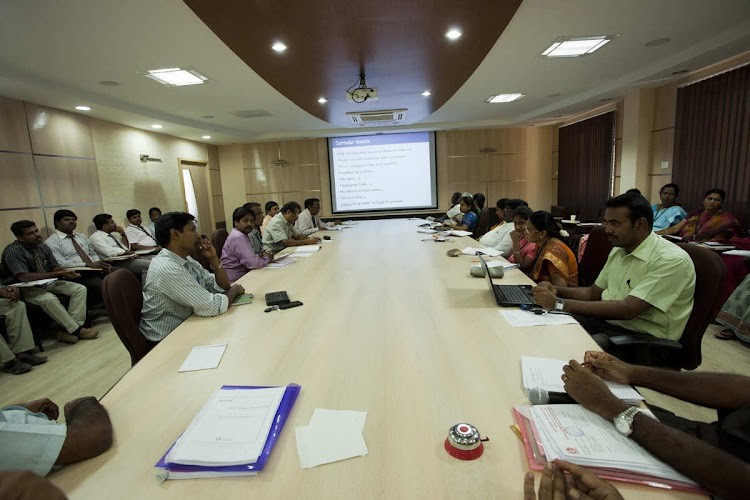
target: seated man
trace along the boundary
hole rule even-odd
[[[55,278],[57,280],[38,286],[21,288],[21,294],[25,302],[39,306],[49,316],[66,330],[57,333],[57,340],[73,344],[79,339],[94,339],[99,335],[97,330],[83,327],[86,315],[86,304],[87,290],[85,286],[66,280],[80,278],[79,274],[61,267],[57,262],[48,246],[43,243],[42,237],[33,221],[23,220],[11,224],[11,230],[18,239],[3,250],[2,259],[5,278],[4,283],[8,284],[16,281],[25,282]],[[70,300],[67,311],[62,305],[56,295],[68,295]]]
[[[233,211],[233,223],[234,227],[228,236],[222,249],[221,261],[230,282],[234,282],[251,270],[264,267],[272,260],[272,256],[263,252],[259,254],[254,251],[247,235],[254,228],[255,214],[250,208],[239,207]]]
[[[511,255],[513,247],[511,233],[515,228],[513,221],[513,214],[516,209],[522,206],[529,206],[524,200],[518,199],[506,199],[504,198],[497,201],[496,208],[496,214],[501,222],[481,237],[478,241],[487,246],[495,248],[500,251],[502,256],[506,258]]]
[[[142,226],[141,212],[136,209],[131,209],[126,212],[126,217],[130,223],[125,229],[125,236],[130,244],[130,250],[152,250],[154,254],[162,248],[157,243],[155,239],[155,234],[153,234],[146,228]]]
[[[33,366],[46,363],[47,357],[33,354],[34,342],[31,328],[27,317],[25,304],[20,300],[20,294],[17,288],[11,287],[2,287],[0,291],[0,316],[4,316],[4,321],[8,339],[7,344],[4,338],[0,335],[0,363],[2,363],[2,371],[16,375],[29,372]]]
[[[679,341],[692,309],[696,277],[692,261],[685,251],[652,232],[653,213],[646,199],[636,194],[624,194],[607,200],[603,223],[607,236],[614,247],[593,286],[581,288],[556,287],[544,281],[532,290],[536,303],[544,307],[572,313],[603,349],[610,348],[609,336],[639,333]]]
[[[162,215],[162,211],[157,207],[151,207],[148,212],[150,221],[145,227],[152,235],[155,235],[155,223],[158,218]]]
[[[254,226],[247,236],[251,243],[253,250],[257,255],[264,251],[261,232],[255,223]],[[262,209],[260,203],[254,202],[250,202],[243,204],[242,208],[250,209],[254,214],[254,220],[260,220],[262,217]]]
[[[652,454],[719,497],[730,498],[745,498],[750,488],[750,385],[750,378],[742,375],[700,372],[674,371],[627,364],[606,353],[589,351],[585,353],[583,366],[574,360],[564,367],[562,378],[566,392],[581,405],[609,421],[621,420],[630,427],[629,437]],[[654,419],[634,410],[612,394],[602,379],[645,387],[682,400],[719,410],[719,421],[711,424],[686,420],[656,407],[650,407],[659,420]]]
[[[161,216],[156,222],[156,236],[158,244],[163,248],[152,261],[143,288],[143,306],[140,326],[140,330],[146,339],[152,342],[160,342],[192,314],[207,317],[215,316],[225,313],[236,297],[244,292],[242,285],[231,285],[212,244],[207,238],[201,239],[194,223],[195,219],[191,214],[180,212],[169,212]],[[214,273],[209,272],[189,256],[199,242],[202,254],[208,261]]]
[[[305,209],[300,213],[298,218],[295,223],[295,228],[304,235],[308,236],[320,230],[327,230],[337,224],[333,222],[324,222],[318,217],[321,207],[320,200],[316,198],[305,199],[304,203]]]
[[[111,214],[98,214],[93,218],[93,222],[97,230],[90,236],[90,242],[97,255],[102,259],[124,256],[132,256],[133,258],[126,260],[117,260],[112,262],[111,265],[116,268],[124,268],[131,271],[143,282],[150,263],[150,259],[142,258],[138,257],[134,252],[128,249],[128,245],[122,241],[123,229],[115,224]]]
[[[60,266],[64,268],[80,268],[85,267],[94,269],[97,271],[81,271],[81,277],[73,281],[86,286],[88,291],[88,301],[89,305],[103,304],[102,285],[103,273],[110,272],[111,266],[107,263],[102,261],[94,250],[86,236],[75,231],[77,224],[77,216],[71,210],[63,209],[55,212],[53,218],[56,230],[45,242]]]
[[[274,253],[277,253],[287,247],[292,246],[297,246],[320,243],[320,239],[316,237],[307,237],[299,231],[295,229],[294,224],[298,218],[301,208],[299,204],[295,202],[288,202],[283,206],[278,214],[272,218],[267,227],[262,239],[264,248]]]
[[[265,210],[266,214],[264,218],[260,227],[260,232],[262,236],[263,231],[264,232],[267,225],[274,216],[278,213],[280,209],[279,204],[272,200],[265,204]]]
[[[0,471],[15,471],[28,470],[40,476],[46,476],[54,465],[60,465],[72,463],[95,457],[109,449],[113,440],[113,432],[112,425],[106,410],[94,397],[84,397],[68,402],[64,408],[66,425],[62,425],[55,422],[59,415],[59,410],[56,404],[48,399],[41,399],[0,409],[0,450],[5,450],[0,456]]]

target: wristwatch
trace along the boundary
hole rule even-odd
[[[625,436],[629,436],[633,431],[632,425],[635,415],[641,411],[638,407],[630,407],[618,415],[614,419],[614,426],[618,432]]]
[[[560,297],[559,296],[556,300],[555,307],[554,306],[555,311],[561,311],[561,313],[564,309],[564,299]]]

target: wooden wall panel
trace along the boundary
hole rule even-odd
[[[272,142],[270,143],[261,143],[247,144],[242,146],[242,158],[243,164],[245,169],[256,168],[263,168],[271,166],[271,162],[279,159],[278,142]]]
[[[671,182],[672,177],[671,174],[666,174],[660,175],[649,175],[650,189],[650,195],[649,199],[651,203],[661,203],[660,196],[660,190],[662,186]]]
[[[60,207],[50,207],[44,209],[46,219],[49,225],[48,229],[51,234],[54,230],[54,213],[61,208],[69,209],[75,213],[78,219],[77,222],[78,223],[76,231],[84,234],[88,236],[92,234],[96,229],[93,223],[93,217],[98,214],[104,213],[103,206],[100,204],[80,206],[71,205]]]
[[[260,203],[263,208],[266,202],[270,201],[274,201],[280,205],[283,205],[283,196],[281,192],[274,192],[272,193],[248,193],[246,196],[246,202],[255,202]]]
[[[34,156],[43,203],[46,206],[56,206],[69,204],[92,203],[102,203],[96,160],[58,157]]]
[[[0,151],[31,152],[31,146],[27,127],[26,116],[23,102],[17,100],[0,97]]]
[[[210,191],[212,196],[219,196],[223,194],[222,190],[221,181],[221,174],[219,170],[211,169],[209,170],[210,184]]]
[[[32,148],[35,154],[63,156],[82,158],[94,158],[95,156],[89,118],[85,116],[54,109],[26,103],[26,109]]]
[[[488,176],[487,180],[496,181],[501,181],[522,180],[526,178],[526,174],[524,170],[524,166],[522,161],[521,154],[510,154],[498,155],[490,154],[488,157]]]
[[[622,154],[622,139],[616,139],[615,144],[615,155],[614,176],[618,178],[621,174]],[[617,191],[614,192],[617,193]]]
[[[11,224],[20,220],[30,220],[36,223],[44,238],[48,236],[44,219],[44,214],[42,208],[33,208],[35,209],[12,210],[0,210],[0,245],[4,248],[16,239],[10,229]]]
[[[272,167],[253,169],[245,169],[245,191],[248,193],[261,193],[282,192],[282,180],[281,167],[277,166]]]
[[[321,205],[328,205],[330,200],[323,200],[321,197],[321,190],[302,190],[300,191],[296,191],[284,192],[282,196],[284,204],[292,201],[296,201],[304,210],[304,200],[310,198],[316,198],[321,199]]]
[[[320,171],[317,164],[306,166],[290,166],[286,165],[281,168],[283,192],[302,191],[320,191]]]
[[[615,196],[621,194],[622,194],[620,184],[621,186],[620,180],[620,176],[615,176],[614,179],[614,194]]]
[[[482,192],[486,194],[488,190],[487,182],[477,181],[472,182],[451,182],[447,183],[448,190],[444,193],[444,197],[450,200],[451,195],[455,192],[465,193],[463,192],[472,193]]]
[[[486,180],[489,176],[487,165],[486,155],[474,156],[452,157],[447,159],[447,180],[449,183],[466,182],[481,182]]]
[[[454,130],[446,134],[447,151],[448,157],[456,156],[479,155],[482,148],[487,147],[485,130]]]
[[[520,128],[500,128],[498,129],[490,129],[486,130],[486,142],[485,146],[495,149],[494,153],[499,154],[509,154],[522,153],[524,146],[524,129]]]
[[[654,89],[654,106],[652,130],[661,130],[675,127],[677,94],[677,82]]]
[[[672,176],[674,139],[675,132],[673,127],[653,132],[651,138],[650,164],[649,175],[667,175]],[[661,168],[661,162],[669,162],[669,166],[666,170]]]
[[[518,180],[516,181],[497,181],[488,183],[489,186],[488,191],[489,194],[488,199],[493,200],[497,200],[501,198],[513,198],[528,199],[528,183],[524,180]]]
[[[552,178],[557,179],[559,175],[559,152],[557,151],[553,151],[552,156]],[[553,192],[554,194],[558,191],[554,190]]]
[[[28,154],[8,153],[0,153],[0,187],[0,208],[22,208],[40,206],[41,202],[32,155]]]
[[[281,159],[285,161],[285,167],[297,165],[310,165],[319,163],[318,156],[318,143],[317,139],[310,139],[308,140],[286,141],[279,142],[279,154]]]
[[[221,222],[226,222],[226,216],[224,213],[223,201],[223,196],[219,195],[220,196],[212,196],[211,203],[212,201],[212,206],[216,221],[217,224]]]

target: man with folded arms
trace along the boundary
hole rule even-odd
[[[334,222],[323,222],[318,215],[321,208],[320,200],[316,198],[305,199],[304,203],[305,209],[300,213],[298,218],[295,223],[295,228],[304,235],[308,236],[320,230],[326,230],[336,225]]]
[[[271,219],[263,235],[263,244],[265,249],[274,253],[278,253],[286,247],[307,245],[319,243],[320,239],[316,237],[307,237],[295,228],[294,224],[298,219],[301,208],[299,204],[295,202],[288,202],[281,208],[280,212]]]
[[[272,260],[273,256],[264,252],[259,254],[254,251],[247,235],[254,228],[255,214],[251,208],[239,207],[233,211],[233,223],[234,227],[229,234],[222,251],[221,260],[230,282],[234,282],[251,270],[264,267]]]
[[[113,440],[113,432],[112,425],[106,410],[94,397],[84,397],[69,402],[64,406],[65,425],[55,423],[59,416],[59,407],[49,399],[41,399],[0,409],[0,451],[0,471],[30,471],[39,476],[46,476],[54,465],[62,465],[82,461],[99,455],[110,448]]]
[[[16,375],[29,372],[32,367],[46,362],[46,357],[33,354],[34,340],[27,316],[25,304],[20,299],[20,294],[17,288],[11,287],[2,287],[0,291],[0,316],[4,316],[5,327],[8,338],[8,342],[0,335],[0,364],[2,371]]]
[[[226,312],[229,305],[245,290],[241,285],[231,284],[211,242],[206,238],[201,238],[196,230],[195,219],[191,214],[182,212],[170,212],[162,215],[156,222],[156,240],[163,250],[152,260],[143,288],[143,306],[140,326],[140,330],[146,339],[153,343],[161,341],[192,314],[205,317],[217,316]],[[190,256],[196,245],[207,260],[214,273],[209,272]]]
[[[55,278],[55,281],[39,286],[21,288],[21,294],[25,302],[39,306],[49,316],[66,330],[58,332],[57,339],[69,343],[74,343],[81,339],[94,339],[99,335],[97,330],[83,327],[86,315],[86,304],[87,290],[85,286],[66,280],[80,278],[79,274],[61,267],[57,262],[48,246],[44,244],[41,234],[33,221],[23,220],[11,224],[11,230],[18,239],[6,247],[2,255],[4,275],[11,275],[4,281],[5,285],[15,281],[25,282]],[[67,311],[62,305],[56,295],[68,295],[70,300]]]
[[[124,268],[129,270],[135,274],[141,281],[144,279],[150,263],[150,259],[140,258],[132,251],[128,249],[128,245],[122,241],[122,236],[123,230],[114,223],[112,215],[108,214],[98,214],[93,218],[93,222],[97,230],[90,236],[90,242],[97,255],[102,259],[107,259],[115,257],[132,256],[130,259],[113,261],[111,265],[116,268]]]
[[[161,249],[155,239],[155,235],[150,232],[147,228],[142,225],[142,221],[141,212],[136,209],[129,209],[126,214],[129,224],[125,229],[124,234],[130,244],[130,250],[150,250],[155,253]]]
[[[645,198],[637,194],[624,194],[607,200],[603,226],[614,247],[593,286],[579,288],[555,286],[544,281],[532,290],[536,302],[544,308],[572,313],[602,349],[611,348],[610,335],[647,334],[659,338],[679,340],[692,310],[696,276],[692,261],[685,251],[652,232],[653,212]]]
[[[81,277],[74,281],[86,286],[88,291],[88,301],[89,305],[103,304],[102,285],[103,274],[110,271],[111,267],[108,263],[101,261],[87,237],[75,231],[77,227],[77,216],[71,210],[63,209],[55,212],[53,218],[56,231],[45,241],[59,265],[64,268],[89,268],[95,271],[83,271]]]
[[[715,495],[726,498],[744,498],[750,490],[750,383],[750,377],[740,375],[699,372],[682,372],[628,364],[609,354],[591,351],[585,353],[583,365],[573,360],[563,368],[562,378],[566,392],[582,406],[614,424],[617,420],[618,431],[629,437],[657,458],[698,483]],[[657,407],[649,407],[659,420],[651,418],[620,400],[605,385],[604,380],[648,388],[685,401],[718,410],[719,420],[711,424],[687,420]]]

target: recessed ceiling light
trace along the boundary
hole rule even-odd
[[[161,129],[164,127],[160,124],[153,124],[152,123],[151,128],[156,129]]]
[[[105,81],[100,81],[99,84],[105,86],[119,86],[120,84],[119,82],[113,81],[103,80]]]
[[[644,44],[645,47],[649,48],[659,46],[670,42],[672,40],[669,38],[664,37],[666,38],[660,38],[649,41]]]
[[[207,140],[213,138],[209,135],[204,135],[200,138],[205,139]]]
[[[75,109],[81,111],[89,111],[92,109],[88,106],[82,105],[79,105],[75,106]]]
[[[431,95],[431,92],[428,90],[426,90],[421,93],[422,96],[427,97]]]
[[[329,101],[325,98],[323,97],[319,97],[317,101],[318,103],[323,104],[327,103]]]
[[[526,95],[519,93],[513,93],[511,94],[500,94],[491,96],[486,99],[486,102],[491,103],[503,103],[512,102],[520,99]]]
[[[158,82],[168,86],[182,86],[202,84],[207,82],[208,78],[194,70],[190,69],[172,68],[165,68],[163,69],[151,70],[147,71],[146,76]]]
[[[583,37],[559,37],[553,41],[551,45],[542,53],[543,56],[551,58],[558,57],[577,57],[591,54],[609,42],[614,36],[602,35],[601,36]]]
[[[449,39],[450,40],[455,40],[461,37],[462,35],[462,31],[456,28],[451,28],[445,33],[445,37]]]
[[[679,75],[687,73],[691,70],[688,69],[681,69],[683,70],[678,70],[671,73],[673,75]]]
[[[272,50],[276,51],[278,53],[282,53],[288,49],[287,45],[282,42],[278,41],[271,46]]]

